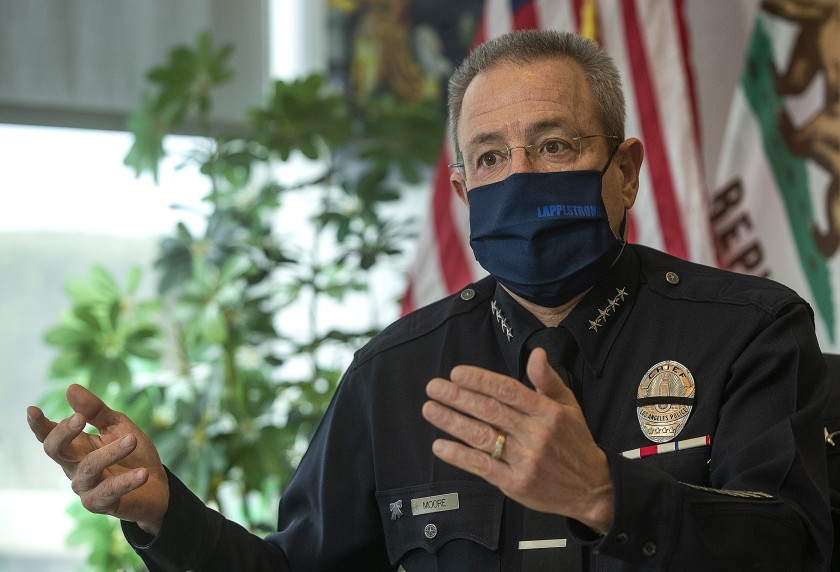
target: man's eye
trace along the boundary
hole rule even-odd
[[[569,145],[563,141],[558,139],[552,139],[545,141],[542,147],[544,152],[551,154],[557,154],[568,150]]]
[[[480,166],[485,167],[490,167],[495,166],[497,162],[497,158],[495,154],[491,153],[486,153],[479,158],[479,162]]]

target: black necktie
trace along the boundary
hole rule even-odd
[[[549,548],[526,550],[520,550],[522,570],[583,570],[588,559],[588,553],[582,551],[580,545],[571,540],[564,517],[519,508],[522,512],[522,540],[565,540],[567,544],[562,548]],[[546,351],[549,364],[576,394],[577,383],[570,373],[575,371],[575,364],[578,348],[575,339],[565,327],[560,326],[541,329],[531,335],[525,342],[526,359],[535,348],[540,347]]]
[[[577,384],[572,375],[578,350],[577,344],[571,333],[563,326],[549,327],[534,332],[525,342],[528,357],[534,348],[541,347],[546,351],[549,364],[577,396]]]

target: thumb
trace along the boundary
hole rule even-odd
[[[119,418],[116,412],[111,409],[100,399],[94,394],[82,386],[77,384],[71,384],[66,391],[66,398],[68,403],[75,412],[80,414],[86,421],[95,427],[101,432],[109,426],[118,422]]]
[[[535,348],[531,353],[528,359],[526,369],[528,377],[531,381],[538,393],[542,394],[560,403],[567,404],[575,403],[576,401],[573,394],[556,371],[549,365],[546,352],[541,348]]]

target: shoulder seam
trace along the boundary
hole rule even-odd
[[[453,318],[473,311],[492,296],[492,290],[486,289],[490,281],[486,278],[466,286],[456,293],[441,299],[427,306],[400,318],[385,328],[376,336],[356,352],[353,360],[349,369],[356,369],[378,355],[410,340],[414,340],[428,335],[440,328]],[[423,319],[422,313],[428,313],[450,304],[450,309],[434,319],[428,319],[419,329],[402,332],[393,339],[387,339],[389,333],[399,325],[409,320]],[[476,290],[476,295],[472,299],[464,300],[460,294],[468,289]]]

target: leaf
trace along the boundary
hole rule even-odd
[[[109,307],[108,318],[109,316],[109,324],[112,331],[116,331],[119,327],[119,323],[121,312],[121,301],[118,299],[112,302]]]
[[[79,358],[79,353],[74,351],[67,351],[61,353],[53,359],[50,365],[50,375],[56,378],[69,378],[78,371],[80,363]]]
[[[142,277],[142,272],[139,267],[135,267],[131,269],[128,280],[127,279],[126,292],[130,295],[135,295],[140,284]]]
[[[91,333],[71,326],[57,326],[46,333],[44,337],[45,342],[51,345],[59,346],[76,345],[83,343],[88,343],[92,341]]]
[[[125,361],[121,358],[113,357],[101,357],[92,361],[90,369],[89,388],[92,392],[101,395],[107,392],[109,384],[115,383],[120,387],[124,389],[128,388],[131,382],[132,376]]]
[[[82,325],[86,326],[95,332],[101,332],[102,326],[99,319],[95,314],[91,306],[87,305],[76,305],[72,311],[73,315],[81,321]]]
[[[227,325],[224,319],[223,313],[217,304],[211,303],[206,306],[200,318],[199,327],[199,331],[201,338],[212,344],[217,344],[222,343],[227,339],[228,333]]]

